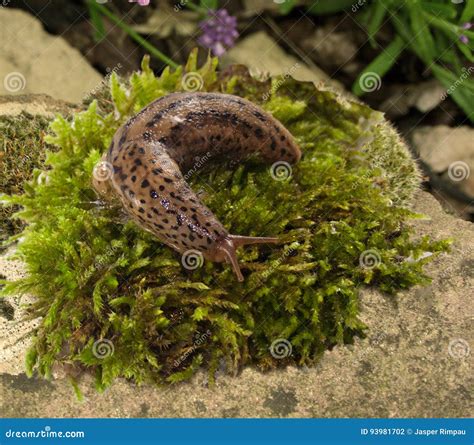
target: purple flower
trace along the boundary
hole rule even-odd
[[[461,27],[466,30],[468,30],[472,28],[472,23],[468,22],[464,23]]]
[[[237,28],[237,20],[235,16],[230,16],[226,9],[221,9],[217,10],[209,10],[208,14],[208,18],[200,23],[202,34],[198,41],[203,47],[210,49],[215,56],[220,56],[224,54],[228,48],[233,46],[238,35]]]
[[[460,34],[459,39],[463,44],[468,44],[469,40],[467,36],[465,35],[461,35]]]
[[[150,0],[129,0],[130,3],[137,3],[141,6],[148,6],[150,2]]]

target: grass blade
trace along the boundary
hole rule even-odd
[[[405,47],[405,44],[403,40],[400,36],[396,36],[389,46],[384,49],[382,53],[377,56],[360,74],[354,83],[351,91],[358,96],[363,95],[366,91],[363,90],[361,83],[362,78],[370,73],[373,73],[381,79],[390,69],[395,63]]]

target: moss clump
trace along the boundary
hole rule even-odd
[[[389,293],[426,281],[422,266],[428,259],[416,260],[425,251],[440,252],[446,245],[424,239],[412,240],[405,222],[412,214],[405,206],[415,189],[417,170],[405,149],[380,115],[361,104],[344,101],[332,93],[290,80],[276,89],[272,81],[258,82],[240,67],[217,73],[214,58],[198,69],[194,52],[186,67],[154,77],[145,58],[142,70],[123,83],[112,75],[110,88],[116,111],[106,114],[94,102],[70,122],[59,116],[51,126],[49,142],[61,148],[57,153],[48,152],[47,163],[51,168],[46,175],[37,170],[22,196],[4,197],[9,203],[24,206],[18,216],[28,222],[17,253],[28,264],[28,277],[6,285],[3,294],[32,292],[37,298],[30,311],[44,317],[27,357],[27,369],[48,377],[55,362],[95,371],[97,386],[100,390],[120,376],[139,382],[174,383],[190,377],[201,365],[209,370],[211,379],[219,366],[231,372],[250,362],[264,369],[291,363],[312,365],[329,346],[350,341],[366,329],[358,317],[358,289],[364,285],[373,285]],[[280,236],[281,244],[269,248],[248,248],[238,253],[246,280],[238,284],[229,266],[207,262],[194,272],[182,268],[180,256],[132,223],[123,220],[118,209],[100,206],[91,185],[92,171],[119,125],[155,98],[182,89],[183,72],[198,72],[203,84],[201,89],[239,94],[261,104],[285,124],[297,139],[305,155],[286,180],[274,180],[269,167],[251,160],[243,165],[206,165],[189,179],[204,201],[232,234]],[[405,194],[394,193],[395,178],[406,181]],[[375,169],[369,160],[376,155],[380,161]],[[393,142],[383,147],[388,133]]]
[[[0,116],[0,191],[9,194],[18,194],[23,192],[23,184],[31,179],[33,170],[44,163],[46,149],[55,150],[54,146],[48,146],[44,138],[50,122],[46,117],[38,116],[23,113],[18,116]],[[17,205],[12,207],[0,207],[0,243],[6,240],[10,235],[20,232],[24,227],[24,221],[11,219],[12,214],[19,209]]]

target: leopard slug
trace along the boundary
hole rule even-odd
[[[202,203],[187,183],[187,179],[196,169],[196,160],[240,160],[257,153],[267,164],[282,161],[294,163],[300,160],[301,153],[291,134],[280,122],[248,100],[230,94],[193,92],[195,93],[175,93],[157,99],[119,128],[114,136],[110,147],[101,159],[101,169],[109,169],[110,174],[101,177],[94,173],[94,187],[99,194],[118,197],[126,212],[143,228],[151,232],[164,243],[181,253],[196,249],[206,260],[230,263],[239,281],[244,281],[235,252],[238,247],[249,244],[277,242],[277,237],[254,237],[231,235],[208,208]]]

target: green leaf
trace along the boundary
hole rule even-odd
[[[466,0],[466,3],[460,18],[460,23],[464,23],[469,22],[474,18],[474,0]]]
[[[279,6],[279,10],[280,14],[285,15],[289,14],[294,7],[296,3],[296,1],[294,0],[284,0]]]
[[[425,63],[428,64],[437,56],[434,43],[433,37],[427,22],[424,17],[423,11],[419,3],[412,1],[408,1],[407,4],[410,18],[410,22],[414,43],[418,48],[418,53]]]
[[[195,321],[200,321],[204,319],[208,316],[209,308],[204,308],[198,307],[200,308],[196,308],[192,317]]]
[[[375,39],[375,37],[381,26],[383,22],[388,11],[383,1],[380,1],[375,3],[371,10],[371,15],[370,20],[368,26],[368,31],[369,39],[373,47],[377,46]]]
[[[384,49],[359,75],[352,88],[353,93],[359,96],[364,94],[378,84],[380,85],[382,77],[388,72],[398,59],[405,46],[404,42],[401,37],[396,36],[389,46]]]
[[[315,15],[324,15],[336,13],[352,7],[355,1],[351,0],[313,0],[313,1],[308,8],[308,12]]]
[[[90,18],[94,28],[94,38],[97,43],[104,39],[106,34],[104,25],[102,17],[99,10],[96,7],[97,4],[96,1],[88,0],[87,3]]]
[[[469,74],[459,77],[458,77],[451,72],[436,64],[434,64],[431,69],[435,75],[447,89],[448,92],[453,99],[464,111],[471,122],[474,122],[474,83],[469,78]]]
[[[25,359],[25,371],[27,376],[31,378],[33,376],[34,368],[37,363],[38,357],[38,353],[35,345],[32,345],[27,351]],[[34,340],[33,338],[33,344],[34,342],[35,338]]]
[[[455,19],[457,15],[456,7],[455,7],[454,3],[450,2],[446,4],[439,3],[432,1],[423,1],[421,4],[423,9],[428,12],[433,14],[439,17],[442,17],[448,19]]]
[[[202,8],[214,10],[218,9],[219,3],[219,1],[217,0],[200,0],[200,5]]]

